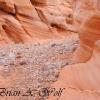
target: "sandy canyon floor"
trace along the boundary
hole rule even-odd
[[[18,96],[8,96],[12,94],[9,94],[8,92],[7,96],[0,97],[3,100],[45,100],[43,99],[47,96],[43,96],[43,91],[41,92],[42,94],[39,95],[39,91],[42,89],[47,88],[49,88],[52,82],[55,82],[59,76],[59,72],[61,68],[62,68],[66,65],[72,64],[73,63],[71,60],[72,55],[76,48],[78,44],[78,39],[77,35],[69,35],[66,39],[56,40],[56,39],[51,41],[40,44],[41,43],[36,43],[18,44],[14,44],[3,46],[0,47],[0,83],[0,87],[5,88],[10,91],[18,90],[23,92],[21,93],[25,93],[26,90],[27,92],[29,88],[32,90],[34,95],[32,96],[22,96],[22,94],[21,94]],[[2,92],[2,89],[1,90]]]
[[[0,100],[100,100],[100,58],[100,0],[0,0]]]

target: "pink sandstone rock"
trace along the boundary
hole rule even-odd
[[[99,0],[96,1],[98,2],[91,0],[93,1],[87,1],[84,0],[76,2],[76,8],[74,16],[75,20],[75,25],[78,31],[80,40],[80,45],[75,52],[73,56],[73,61],[77,63],[82,62],[86,62],[91,56],[94,46],[95,41],[99,39],[100,39],[100,27],[99,29],[100,23],[100,13],[99,6],[96,5],[100,4],[99,1]]]
[[[1,37],[0,42],[3,43],[17,43],[21,42],[23,43],[28,42],[32,42],[36,41],[52,39],[52,38],[59,37],[61,38],[64,35],[62,34],[67,35],[68,31],[71,32],[76,32],[72,25],[73,24],[72,7],[72,2],[67,0],[62,0],[64,1],[58,0],[37,0],[0,0],[0,13],[1,15],[0,20],[3,20],[3,24],[1,21],[0,24],[1,29],[0,31],[3,35]],[[6,18],[6,19],[4,18],[5,16]],[[11,26],[13,27],[8,27]],[[60,28],[60,32],[59,30]]]
[[[88,62],[84,63],[77,64],[73,65],[67,66],[61,70],[60,75],[58,81],[53,84],[52,87],[55,88],[57,89],[55,90],[59,90],[61,88],[65,88],[65,90],[63,91],[61,96],[60,97],[56,95],[55,97],[53,93],[50,94],[52,95],[50,95],[48,100],[57,100],[59,97],[59,100],[99,100],[100,98],[100,79],[99,75],[100,69],[99,71],[100,64],[100,60],[99,62],[100,56],[100,40],[96,43],[94,51],[91,58]]]
[[[66,89],[62,92],[61,96],[56,96],[53,94],[54,92],[51,93],[48,99],[49,100],[87,100],[99,100],[100,98],[100,88],[99,83],[100,85],[100,79],[99,75],[100,69],[99,71],[100,63],[99,61],[100,57],[100,19],[100,10],[98,5],[100,5],[100,4],[99,0],[94,0],[94,2],[87,0],[88,1],[84,0],[81,1],[79,0],[78,3],[76,1],[77,8],[75,14],[74,12],[75,24],[76,29],[77,27],[80,29],[78,29],[80,41],[80,45],[79,46],[76,50],[73,56],[73,60],[77,63],[78,63],[80,64],[75,64],[68,66],[64,67],[60,72],[60,74],[57,82],[53,83],[51,87],[56,88],[54,89],[59,90],[60,88],[64,88]],[[81,62],[86,62],[84,63],[80,63]],[[75,4],[74,5],[75,7]]]
[[[99,64],[100,54],[100,42],[98,42],[95,46],[95,42],[100,39],[100,0],[0,0],[0,44],[19,43],[36,42],[43,41],[51,39],[66,37],[69,31],[69,33],[74,32],[74,33],[78,32],[80,41],[80,44],[73,56],[73,60],[75,63],[79,63],[81,64],[78,64],[67,66],[61,70],[60,75],[57,82],[55,82],[52,86],[56,88],[57,89],[62,88],[66,88],[63,92],[59,99],[60,100],[100,100],[100,88],[99,84],[100,84],[99,72],[100,62]],[[4,86],[9,87],[14,85],[12,84],[16,84],[19,80],[23,80],[23,77],[19,77],[23,74],[18,70],[12,70],[12,75],[8,76],[9,77],[5,79],[0,76],[0,80],[2,80],[0,84],[0,86]],[[49,98],[49,100],[57,100],[58,97],[51,94]],[[81,62],[86,62],[84,63],[80,63]]]

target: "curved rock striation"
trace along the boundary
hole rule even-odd
[[[100,79],[99,75],[100,69],[99,71],[100,63],[99,61],[100,57],[100,19],[100,10],[98,5],[100,5],[100,4],[99,0],[85,0],[79,1],[81,0],[76,0],[77,8],[74,14],[74,16],[75,20],[74,20],[76,29],[77,27],[79,28],[78,31],[80,40],[80,44],[78,48],[76,50],[73,56],[73,60],[77,63],[78,63],[80,64],[75,64],[67,66],[64,67],[60,72],[60,74],[57,82],[54,83],[51,87],[54,89],[58,90],[62,88],[63,90],[61,95],[60,96],[56,93],[55,95],[55,91],[50,91],[49,97],[48,100],[69,100],[99,100],[100,98],[100,88],[99,83],[100,85]],[[84,63],[80,63],[81,62],[85,62]],[[75,4],[74,5],[75,7]],[[84,16],[85,15],[87,16]]]
[[[9,87],[12,89],[21,88],[21,90],[25,90],[28,85],[33,88],[36,89],[47,86],[58,79],[58,81],[54,83],[51,87],[55,88],[56,90],[63,89],[62,94],[59,96],[55,90],[55,94],[51,89],[50,96],[46,99],[53,100],[100,100],[100,80],[99,76],[100,70],[100,61],[99,63],[100,55],[100,0],[0,0],[0,45],[7,44],[13,44],[15,45],[8,45],[4,50],[4,47],[0,47],[0,65],[1,63],[0,72],[0,87],[5,86],[5,89]],[[70,38],[69,34],[74,34],[72,33],[78,33],[79,35],[80,42],[79,46],[74,53],[72,57],[72,54],[75,49],[77,45],[77,38],[76,34],[75,34]],[[12,97],[8,100],[14,99],[19,100],[33,100],[33,97],[24,97],[26,98],[20,97]],[[44,44],[37,43],[33,45],[33,42],[43,42],[48,41],[46,45]],[[52,42],[48,47],[48,43],[53,40],[57,40],[57,44]],[[79,64],[75,64],[67,66],[66,65],[74,63],[81,63]],[[59,42],[58,40],[65,41],[64,44]],[[9,98],[8,97],[0,98],[5,100]],[[36,100],[41,100],[38,95]],[[18,43],[30,43],[28,44],[20,44]],[[58,78],[59,71],[61,72]],[[68,40],[69,42],[65,43],[67,42],[64,40]],[[61,71],[61,67],[64,67]],[[72,40],[70,42],[69,38]],[[70,59],[72,58],[72,62]]]
[[[76,51],[75,52],[73,56],[73,61],[77,63],[81,62],[85,62],[90,59],[94,46],[95,40],[96,42],[99,38],[100,40],[100,26],[99,28],[100,24],[100,10],[98,5],[100,5],[99,0],[94,0],[96,1],[92,0],[93,1],[89,0],[91,1],[87,0],[89,1],[85,0],[79,1],[77,0],[76,5],[77,3],[74,15],[75,21],[74,20],[75,24],[75,27],[79,29],[77,29],[78,31],[80,40],[80,44]],[[78,10],[79,9],[81,10]]]
[[[54,96],[54,93],[52,92],[48,100],[58,100],[56,99],[63,100],[76,100],[74,99],[81,100],[99,100],[100,98],[100,79],[99,75],[100,69],[99,71],[100,65],[100,61],[99,63],[100,55],[100,40],[96,42],[95,48],[93,54],[91,58],[88,62],[84,63],[77,64],[73,65],[67,66],[61,70],[60,75],[57,82],[55,82],[52,86],[52,87],[57,89],[58,91],[61,88],[65,88],[63,92],[62,91],[62,95],[58,96]]]
[[[0,28],[0,33],[3,35],[0,35],[0,42],[3,43],[7,44],[8,43],[17,43],[21,42],[21,43],[38,41],[42,40],[46,40],[51,39],[56,37],[60,37],[61,38],[67,36],[67,33],[70,32],[76,32],[73,27],[72,25],[73,23],[72,6],[72,2],[69,0],[41,0],[43,1],[39,0],[0,0]]]

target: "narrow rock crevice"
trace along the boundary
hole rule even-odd
[[[8,2],[8,3],[4,1],[1,0],[0,3],[0,9],[7,13],[14,14],[16,13],[14,8],[14,4],[12,4]]]
[[[26,34],[30,37],[32,37],[30,33],[28,33],[28,31],[24,28],[23,24],[22,24],[17,16],[17,11],[18,13],[16,5],[14,3],[14,6],[16,14],[15,18],[17,19],[20,24],[21,24],[22,28]],[[19,12],[18,14],[20,15]],[[21,16],[23,16],[22,14]],[[24,15],[24,17],[25,17],[25,16]],[[28,16],[28,18],[29,18],[29,17]]]
[[[33,6],[45,6],[45,2],[47,1],[43,0],[30,0]]]
[[[18,33],[19,32],[15,30],[13,26],[9,25],[11,26],[7,25],[2,25],[2,27],[5,31],[8,37],[15,43],[24,43],[22,38],[21,37]],[[16,34],[15,35],[15,33],[16,33]]]

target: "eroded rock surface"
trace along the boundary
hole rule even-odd
[[[93,54],[91,58],[88,62],[84,63],[76,64],[69,66],[64,67],[61,71],[60,73],[60,77],[59,77],[58,81],[53,84],[52,87],[57,89],[59,90],[61,88],[65,88],[65,90],[63,91],[61,96],[54,96],[53,92],[52,94],[51,92],[51,98],[50,96],[48,100],[58,100],[56,99],[63,100],[73,100],[77,99],[82,100],[99,100],[100,98],[100,88],[99,86],[100,82],[99,71],[100,73],[99,67],[100,69],[100,61],[99,63],[100,55],[100,40],[96,43],[95,48]]]
[[[77,0],[75,1],[76,5],[76,9],[74,14],[76,29],[78,26],[78,31],[80,40],[80,44],[79,46],[74,53],[74,55],[73,57],[75,62],[80,64],[75,64],[68,66],[64,67],[60,72],[60,77],[59,75],[58,81],[53,84],[52,87],[57,89],[58,90],[61,88],[65,88],[61,95],[59,96],[57,95],[55,96],[54,92],[50,94],[48,100],[86,100],[99,100],[100,98],[100,86],[99,88],[100,80],[99,74],[100,70],[99,71],[100,63],[99,61],[100,57],[100,20],[100,9],[98,5],[100,5],[100,1],[98,0]],[[84,62],[86,63],[83,63]]]
[[[73,3],[75,3],[73,8],[74,10],[74,21],[76,29],[78,32],[80,40],[80,45],[76,51],[75,52],[73,56],[73,61],[77,62],[77,63],[81,62],[85,62],[90,59],[91,55],[93,51],[94,45],[95,42],[100,39],[100,26],[99,28],[100,24],[100,1],[98,0],[77,0]]]
[[[76,47],[77,47],[77,43],[76,39],[71,39],[71,36],[70,39],[68,39],[61,41],[56,40],[48,43],[42,44],[37,43],[35,44],[15,44],[4,46],[0,48],[0,87],[5,88],[8,90],[12,90],[21,91],[21,94],[16,96],[9,96],[9,92],[7,95],[7,96],[0,97],[0,99],[5,100],[34,100],[40,100],[44,98],[40,94],[39,96],[39,92],[43,88],[51,87],[50,86],[51,83],[56,81],[59,75],[59,70],[64,67],[64,66],[72,63],[71,60],[72,54]],[[26,93],[25,92],[29,90],[29,87],[32,91],[32,97],[31,95],[27,96],[21,96]],[[0,90],[1,92],[2,90],[2,89]]]
[[[14,90],[18,89],[22,91],[26,91],[30,88],[33,89],[34,96],[23,97],[23,96],[9,96],[0,97],[0,100],[47,100],[45,99],[54,100],[76,100],[74,99],[81,100],[100,100],[100,86],[99,69],[100,65],[99,61],[100,57],[100,45],[99,41],[95,46],[95,42],[100,39],[100,0],[0,0],[0,87],[3,87],[9,90],[10,89]],[[52,87],[58,90],[61,88],[65,88],[61,95],[57,97],[57,92],[53,96],[54,91],[51,91],[50,96],[45,96],[41,97],[38,92],[43,87],[50,87],[52,90]],[[76,49],[78,42],[78,38],[76,33],[78,33],[80,41],[78,48]],[[80,64],[74,64],[72,63],[81,63]],[[7,43],[9,45],[3,45]],[[85,62],[84,64],[79,62]],[[74,65],[70,65],[69,67],[69,63]],[[50,86],[51,82],[52,83],[51,88]],[[60,71],[60,76],[58,75]],[[36,44],[33,43],[36,42]],[[58,77],[58,82],[57,80]]]
[[[73,22],[72,6],[72,2],[67,0],[41,0],[43,1],[39,0],[0,0],[0,38],[0,42],[3,43],[19,43],[32,42],[36,41],[52,39],[53,38],[58,37],[62,38],[63,36],[67,35],[68,32],[76,32],[72,26]]]

